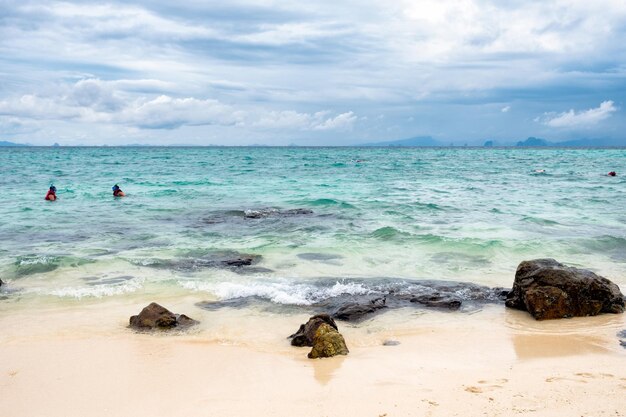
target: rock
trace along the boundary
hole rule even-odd
[[[224,261],[222,261],[223,265],[233,267],[239,267],[252,265],[253,261],[253,257],[243,257],[245,258],[228,259]]]
[[[339,332],[336,324],[330,315],[326,314],[318,314],[310,318],[306,324],[302,324],[296,333],[289,336],[292,339],[291,344],[294,346],[310,346],[313,348],[308,355],[309,358],[316,358],[331,357],[337,355],[348,355],[348,350],[344,338]]]
[[[2,286],[4,284],[2,280],[0,278],[0,286]]]
[[[331,357],[338,355],[347,355],[349,352],[344,339],[342,335],[338,332],[336,328],[326,323],[323,323],[318,326],[313,339],[313,349],[308,353],[308,358],[313,359]]]
[[[271,208],[262,208],[264,209],[244,210],[244,219],[257,219],[269,217],[289,217],[313,214],[313,211],[308,209],[298,208],[294,209],[282,210]]]
[[[279,212],[284,216],[288,216],[309,215],[314,213],[311,209],[296,208],[297,209],[292,209],[286,210]]]
[[[310,318],[306,324],[302,324],[296,333],[295,333],[288,337],[291,338],[291,346],[308,346],[312,347],[314,343],[314,338],[318,327],[323,324],[327,324],[337,330],[339,329],[331,316],[327,314],[318,314]]]
[[[625,309],[624,299],[617,285],[606,279],[588,270],[565,266],[553,259],[537,259],[520,263],[517,269],[512,291],[508,295],[506,301],[507,307],[528,311],[536,320],[563,318],[578,316],[591,316],[603,313],[623,313]]]
[[[620,338],[619,342],[622,347],[626,348],[626,329],[621,331],[616,335]]]
[[[249,254],[243,254],[232,251],[221,251],[202,254],[198,256],[187,256],[179,258],[169,259],[158,259],[142,260],[136,263],[141,266],[145,266],[160,269],[169,269],[179,271],[187,272],[211,268],[223,268],[230,269],[236,272],[258,263],[263,258],[259,255]]]
[[[169,329],[177,327],[186,327],[197,324],[198,322],[183,314],[175,314],[158,304],[153,302],[143,309],[139,314],[140,315],[131,316],[129,321],[130,327],[143,330],[162,329]]]
[[[333,314],[333,318],[346,321],[356,321],[362,319],[363,317],[380,309],[386,308],[386,297],[374,299],[366,303],[351,302],[342,306]]]
[[[339,259],[342,259],[342,255],[311,252],[303,253],[296,254],[298,258],[311,261],[321,261],[319,262],[335,261]]]
[[[423,295],[411,298],[409,302],[415,303],[419,303],[429,307],[444,308],[452,310],[457,310],[461,307],[462,301],[454,296],[446,295],[433,294],[431,295]]]

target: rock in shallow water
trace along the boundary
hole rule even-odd
[[[353,302],[342,305],[333,315],[334,318],[347,321],[356,321],[371,313],[383,308],[386,308],[386,298],[377,298],[364,303]]]
[[[308,346],[312,347],[315,335],[315,333],[320,325],[325,323],[337,330],[339,329],[331,316],[327,314],[319,314],[311,317],[306,323],[301,325],[297,332],[288,337],[292,339],[290,345],[299,347],[304,346]]]
[[[430,307],[442,308],[446,308],[452,310],[457,310],[461,307],[462,301],[458,298],[453,296],[447,295],[433,294],[431,295],[421,295],[410,299],[410,302],[417,303]]]
[[[177,327],[188,327],[197,324],[198,322],[183,314],[175,314],[158,304],[153,302],[146,307],[137,315],[130,317],[129,324],[131,328],[142,330],[165,329],[171,329]]]
[[[342,335],[333,327],[326,323],[322,323],[316,330],[313,342],[313,348],[308,354],[308,358],[313,359],[331,357],[338,355],[347,355],[349,352]]]
[[[300,208],[283,210],[272,208],[265,208],[261,209],[252,209],[244,211],[244,218],[249,219],[258,219],[268,217],[287,217],[307,215],[313,214],[313,210]]]
[[[508,295],[506,301],[507,307],[528,311],[536,320],[563,318],[579,316],[591,316],[603,313],[623,313],[625,309],[624,298],[617,285],[606,279],[588,270],[565,266],[553,259],[537,259],[520,263],[517,269],[513,289]]]
[[[349,351],[346,345],[343,337],[338,331],[337,325],[331,317],[327,314],[321,314],[311,317],[306,324],[302,324],[297,332],[288,337],[292,339],[291,344],[294,346],[309,346],[313,348],[308,355],[309,358],[315,358],[330,357],[338,355],[347,355]]]

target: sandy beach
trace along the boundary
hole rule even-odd
[[[68,305],[64,308],[23,308],[12,312],[2,306],[0,349],[0,415],[8,417],[103,416],[376,416],[507,416],[512,415],[553,416],[626,416],[626,349],[620,346],[617,332],[626,327],[626,315],[615,315],[537,322],[524,313],[493,304],[471,314],[408,310],[392,311],[357,325],[338,323],[351,351],[349,356],[315,360],[306,359],[308,348],[291,348],[286,337],[308,318],[301,315],[281,315],[247,310],[203,311],[192,305],[193,297],[172,300],[172,310],[185,312],[202,321],[196,329],[184,333],[138,334],[126,327],[126,320],[146,303],[140,300]],[[384,340],[397,340],[400,345],[382,346]]]

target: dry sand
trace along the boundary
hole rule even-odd
[[[0,311],[0,417],[247,416],[507,416],[520,414],[538,416],[626,416],[626,349],[620,347],[616,333],[626,327],[626,314],[536,323],[524,313],[493,305],[473,314],[407,311],[390,312],[358,325],[339,324],[351,350],[350,356],[308,361],[306,348],[292,348],[284,338],[308,317],[235,310],[216,312],[200,311],[183,298],[164,305],[202,320],[202,326],[189,333],[169,335],[136,334],[125,327],[127,318],[148,302],[69,305],[64,308],[23,308],[13,312],[5,305]],[[400,341],[398,346],[381,346],[386,338]]]

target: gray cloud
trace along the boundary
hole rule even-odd
[[[484,0],[398,0],[389,4],[367,0],[320,1],[309,3],[269,0],[220,2],[190,1],[175,5],[163,0],[95,3],[29,0],[21,2],[0,0],[0,113],[15,120],[37,120],[66,134],[80,130],[73,123],[107,125],[118,129],[139,128],[155,142],[170,140],[169,131],[185,127],[201,140],[202,136],[231,138],[258,136],[279,142],[280,129],[290,129],[322,142],[334,140],[333,131],[342,130],[344,140],[359,142],[368,135],[413,136],[418,133],[451,137],[462,134],[481,136],[481,125],[469,134],[464,114],[477,115],[490,109],[501,118],[474,117],[475,124],[484,119],[483,133],[518,125],[557,108],[583,109],[610,96],[619,107],[626,97],[626,4],[618,0],[529,2]],[[552,115],[556,122],[535,125],[549,129],[568,122],[568,131],[595,129],[601,134],[610,134],[626,124],[618,118],[603,119],[601,123],[574,123],[585,118],[575,111]],[[387,114],[385,121],[373,121],[378,114]],[[0,134],[12,131],[5,124],[0,126]],[[505,118],[501,109],[515,105]],[[429,131],[415,132],[416,125]]]

